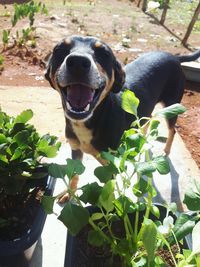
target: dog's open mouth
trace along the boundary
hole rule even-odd
[[[94,89],[88,86],[80,84],[73,84],[61,89],[62,99],[63,97],[65,108],[68,110],[66,110],[69,114],[71,116],[75,118],[80,119],[85,117],[88,115],[95,105],[97,101],[102,90],[100,89]]]

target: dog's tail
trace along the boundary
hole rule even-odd
[[[199,58],[200,56],[200,49],[198,50],[193,53],[189,55],[181,55],[176,57],[179,59],[180,63],[184,62],[188,62],[193,61]]]

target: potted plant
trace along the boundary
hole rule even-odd
[[[158,129],[159,123],[159,116],[169,117],[176,116],[185,111],[184,107],[178,104],[165,108],[158,112],[151,118],[138,119],[137,114],[137,108],[139,101],[132,92],[126,90],[122,97],[122,108],[136,116],[136,120],[132,123],[132,128],[124,132],[119,148],[115,151],[102,152],[101,157],[107,161],[107,165],[98,167],[93,171],[99,182],[84,185],[75,192],[71,191],[69,185],[73,176],[82,174],[85,168],[80,161],[68,159],[66,165],[49,164],[49,171],[53,177],[63,179],[73,200],[65,204],[58,218],[65,224],[68,229],[65,263],[65,267],[84,266],[177,266],[198,266],[199,260],[200,244],[197,239],[200,232],[199,214],[194,213],[187,214],[183,212],[176,216],[176,205],[172,203],[168,205],[161,205],[153,203],[153,198],[157,194],[152,182],[153,173],[166,174],[170,171],[169,163],[166,157],[161,155],[157,156],[149,154],[155,140],[159,139]],[[196,185],[196,189],[187,193],[184,201],[189,208],[194,211],[199,210],[200,198],[200,185]],[[47,213],[52,213],[54,201],[56,197],[44,196],[42,201]],[[185,249],[186,236],[192,232],[193,242],[193,247]],[[144,130],[148,126],[148,133]],[[145,124],[140,122],[145,119]]]
[[[39,135],[34,126],[28,123],[33,116],[32,110],[26,110],[14,118],[1,111],[0,112],[0,265],[3,261],[5,267],[6,262],[11,258],[10,256],[19,254],[33,245],[38,239],[42,231],[46,216],[40,203],[40,199],[43,192],[48,195],[52,194],[54,185],[53,179],[49,177],[47,168],[42,162],[43,157],[54,157],[59,149],[60,145],[56,137],[47,134],[43,136]]]

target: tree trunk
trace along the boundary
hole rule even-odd
[[[148,0],[143,0],[142,9],[143,12],[146,12],[147,6],[147,4]]]
[[[141,0],[138,0],[137,5],[137,7],[140,7]]]
[[[195,23],[198,18],[198,16],[200,12],[200,0],[199,3],[196,9],[189,25],[188,26],[187,30],[184,37],[182,41],[182,44],[185,46],[189,37],[191,33]]]
[[[167,9],[169,8],[169,4],[170,0],[165,0],[163,6],[163,11],[161,16],[160,23],[163,25],[165,21],[167,13]]]

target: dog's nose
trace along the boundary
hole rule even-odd
[[[75,73],[79,72],[84,74],[88,72],[90,69],[91,63],[90,59],[84,56],[78,55],[71,55],[67,58],[66,63],[68,69],[71,73]]]

